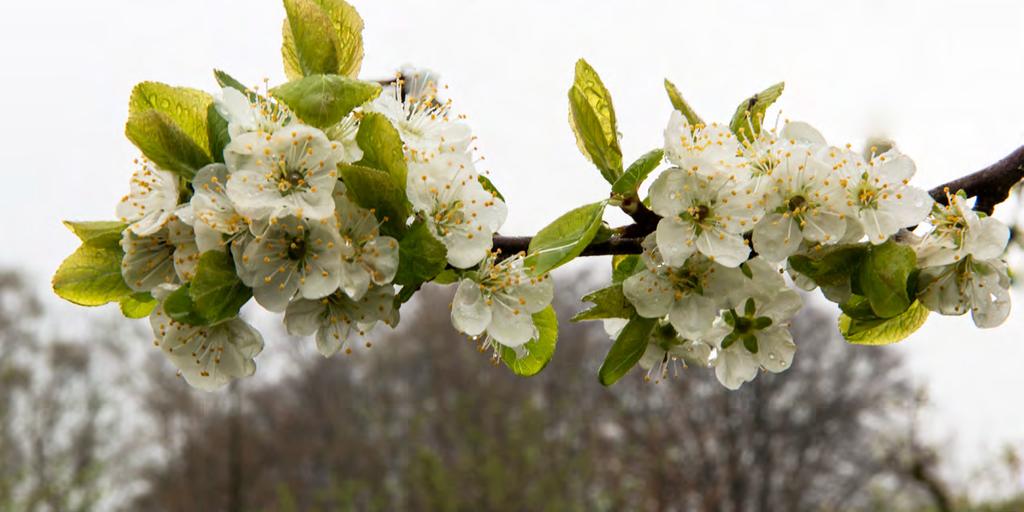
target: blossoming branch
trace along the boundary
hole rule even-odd
[[[762,122],[784,88],[779,83],[742,102],[728,123],[705,123],[670,82],[664,82],[672,108],[661,145],[624,166],[611,96],[594,70],[581,59],[568,95],[571,126],[581,150],[611,187],[608,196],[569,211],[532,237],[498,236],[509,210],[495,184],[476,169],[472,131],[439,93],[435,74],[408,68],[386,84],[357,78],[363,57],[361,17],[344,0],[285,0],[283,56],[287,84],[249,88],[223,71],[214,71],[221,89],[214,94],[152,82],[140,83],[132,92],[125,135],[142,152],[114,220],[66,223],[83,243],[58,269],[52,284],[57,295],[85,307],[117,302],[127,318],[149,317],[156,344],[189,384],[208,391],[254,373],[264,337],[237,315],[250,300],[282,316],[289,334],[314,337],[321,355],[352,351],[376,325],[397,326],[400,309],[424,284],[457,285],[450,311],[452,324],[520,376],[534,375],[554,356],[558,330],[550,271],[582,255],[613,255],[611,283],[583,298],[594,304],[573,320],[602,320],[614,340],[598,376],[608,386],[639,364],[650,378],[663,379],[676,363],[714,367],[720,383],[734,390],[764,371],[783,372],[797,351],[788,324],[802,305],[801,290],[818,290],[842,309],[838,329],[852,343],[883,344],[905,339],[933,313],[971,316],[978,328],[996,327],[1010,311],[1005,253],[1009,228],[988,214],[1022,176],[1023,153],[929,194],[911,184],[916,168],[911,159],[894,148],[865,155],[829,143],[811,124],[789,121],[769,129]],[[619,207],[637,222],[614,230],[602,221],[607,207]]]

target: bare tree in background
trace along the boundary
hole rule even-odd
[[[834,336],[833,319],[812,311],[799,318],[795,333],[800,348],[792,369],[779,378],[765,374],[735,393],[724,390],[707,370],[691,368],[662,384],[644,383],[638,371],[609,390],[594,385],[594,375],[610,342],[598,324],[572,324],[562,317],[559,345],[553,362],[537,377],[523,379],[486,364],[487,356],[451,331],[449,318],[434,308],[410,318],[367,353],[307,363],[298,373],[270,386],[248,389],[237,421],[229,410],[197,416],[192,408],[169,406],[185,438],[177,455],[148,474],[151,488],[135,505],[144,510],[698,510],[718,511],[872,509],[880,489],[902,492],[903,474],[893,471],[883,439],[891,416],[914,398],[893,351],[850,347]],[[572,311],[580,291],[563,286],[557,311]],[[424,293],[426,304],[445,303],[449,298],[436,291]],[[924,493],[907,491],[910,502],[927,502]],[[167,388],[161,385],[156,401],[167,400]],[[242,504],[233,499],[232,487],[240,489]]]
[[[122,353],[119,337],[126,332],[111,325],[86,330],[102,335],[89,334],[77,340],[44,337],[42,307],[16,272],[0,271],[0,511],[81,511],[112,507],[132,484],[121,470],[129,467],[121,457],[135,445],[124,427],[122,412],[114,404],[113,379],[98,378],[101,373],[111,376],[118,373],[117,367],[101,367],[100,358],[118,360]]]

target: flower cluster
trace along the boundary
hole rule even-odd
[[[622,282],[622,292],[640,317],[658,320],[640,365],[665,375],[672,360],[712,366],[722,384],[733,390],[756,376],[758,368],[779,373],[791,365],[796,347],[786,327],[802,301],[783,276],[793,255],[813,259],[842,247],[863,255],[903,231],[903,239],[912,240],[906,230],[928,220],[932,228],[913,244],[921,271],[913,284],[924,307],[945,314],[963,314],[970,309],[978,327],[991,327],[1004,321],[1009,311],[1007,268],[1000,259],[1007,242],[1006,225],[972,211],[962,195],[948,195],[948,205],[937,205],[926,192],[908,184],[916,169],[912,160],[895,149],[865,157],[848,149],[829,146],[817,130],[803,122],[788,122],[780,129],[763,130],[755,137],[742,138],[721,125],[690,124],[679,110],[673,112],[665,132],[665,156],[673,166],[659,174],[649,189],[650,208],[660,216],[656,231],[645,240],[641,266]],[[805,288],[832,286],[829,279],[794,271],[793,278]],[[838,269],[849,275],[860,261],[850,259],[850,268]],[[853,296],[848,276],[843,300]]]
[[[200,255],[211,250],[229,254],[238,278],[263,308],[283,313],[286,330],[293,335],[315,335],[317,348],[325,356],[333,355],[378,323],[397,325],[398,316],[395,280],[400,260],[400,240],[381,232],[385,220],[350,197],[339,168],[357,163],[365,151],[356,140],[362,118],[372,113],[384,116],[400,136],[407,175],[405,190],[413,215],[398,222],[400,228],[421,222],[445,250],[447,264],[463,274],[453,311],[453,321],[459,330],[517,349],[538,335],[531,316],[547,307],[553,295],[550,279],[526,276],[521,254],[504,260],[491,251],[493,236],[508,214],[503,200],[485,186],[474,166],[469,127],[450,114],[450,103],[438,101],[433,75],[407,70],[408,82],[402,79],[324,130],[304,123],[286,104],[272,96],[226,86],[213,104],[227,124],[230,141],[223,150],[223,162],[206,165],[189,181],[144,159],[130,181],[130,191],[117,207],[118,218],[128,226],[121,237],[123,278],[134,292],[151,293],[159,303],[150,315],[157,341],[190,384],[206,389],[218,387],[235,377],[251,374],[263,341],[257,332],[237,318],[211,325],[167,313],[164,302],[180,287],[192,285]]]

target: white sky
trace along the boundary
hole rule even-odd
[[[428,2],[354,2],[366,22],[364,77],[385,77],[404,62],[440,70],[459,111],[469,116],[493,179],[511,205],[505,233],[532,233],[566,209],[604,197],[608,188],[578,152],[566,121],[566,93],[577,57],[584,57],[597,69],[613,94],[627,160],[659,145],[669,109],[660,81],[670,77],[704,119],[727,121],[739,100],[779,79],[788,83],[780,105],[786,117],[812,122],[832,142],[861,144],[869,134],[889,136],[919,164],[915,183],[926,188],[993,162],[1024,142],[1024,3],[1008,1],[825,2],[821,1],[717,2]],[[136,151],[122,135],[130,89],[138,81],[153,80],[214,90],[211,68],[223,68],[249,84],[268,76],[272,83],[283,81],[279,49],[283,9],[277,1],[178,0],[8,2],[0,11],[0,92],[6,102],[0,136],[9,146],[1,167],[3,190],[0,264],[26,267],[41,294],[47,292],[49,276],[77,242],[59,223],[60,219],[108,219],[125,191]],[[966,466],[984,460],[1006,442],[1024,443],[1024,315],[1016,311],[1002,328],[975,330],[969,319],[933,317],[925,328],[894,349],[907,353],[914,373],[928,380],[935,407],[933,434],[954,440],[949,455]],[[69,306],[48,295],[50,304],[69,320],[96,313]]]

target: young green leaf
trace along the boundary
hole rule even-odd
[[[104,248],[119,249],[123,231],[127,228],[127,224],[115,221],[64,221],[63,224],[73,232],[84,244]]]
[[[273,95],[284,103],[303,121],[318,128],[325,128],[339,122],[355,108],[380,95],[381,87],[375,83],[362,81],[335,74],[315,74],[288,82],[272,90]]]
[[[199,146],[167,115],[154,109],[134,113],[130,115],[125,130],[127,138],[152,162],[163,169],[173,172],[190,181],[200,168],[212,162],[206,150]]]
[[[600,171],[602,176],[613,185],[622,173],[622,153],[619,145],[615,114],[610,95],[594,69],[581,58],[576,65],[574,82],[568,93],[570,112],[569,119],[580,150]]]
[[[417,286],[425,282],[432,280],[445,269],[447,262],[447,251],[445,245],[431,234],[426,222],[418,222],[412,225],[400,242],[399,247],[399,266],[394,279],[395,283],[405,286]]]
[[[836,286],[849,282],[851,276],[857,272],[868,251],[867,244],[836,244],[813,249],[805,254],[792,255],[789,259],[789,263],[794,270],[812,279],[820,286]]]
[[[392,178],[395,184],[402,188],[406,188],[407,164],[405,160],[402,141],[398,132],[386,117],[378,113],[366,113],[361,120],[359,129],[356,135],[357,144],[363,152],[363,158],[355,164],[386,171]]]
[[[57,295],[73,303],[84,306],[96,306],[119,300],[132,292],[124,282],[121,272],[123,252],[119,246],[96,245],[86,241],[73,254],[63,261],[54,276],[52,282],[53,289]]]
[[[525,263],[534,275],[541,275],[570,261],[581,253],[594,237],[601,223],[606,201],[602,201],[577,208],[566,213],[541,230],[532,238]]]
[[[155,110],[168,116],[174,125],[187,135],[195,145],[203,149],[208,156],[211,150],[208,132],[208,109],[213,103],[213,97],[205,92],[195,89],[183,87],[176,87],[157,82],[141,82],[134,87],[129,101],[129,116],[151,110]]]
[[[876,315],[882,318],[890,318],[905,312],[912,302],[907,290],[909,279],[916,266],[916,255],[912,247],[890,240],[880,245],[871,246],[858,273],[860,287]]]
[[[534,323],[538,330],[540,336],[524,344],[528,354],[517,359],[516,351],[503,345],[500,349],[501,360],[517,375],[526,377],[535,375],[545,368],[552,358],[556,347],[558,331],[558,323],[556,313],[551,305],[532,316]]]
[[[908,337],[923,325],[930,312],[927,308],[916,300],[906,311],[894,317],[886,319],[879,318],[867,319],[860,319],[852,318],[844,313],[839,316],[839,330],[847,341],[854,344],[873,345],[883,345],[898,342]]]
[[[222,70],[214,70],[215,79],[222,88],[227,87],[233,88],[242,93],[250,96],[253,92],[241,82]]]
[[[230,142],[229,123],[217,110],[215,105],[211,104],[208,108],[207,113],[207,124],[211,155],[214,161],[220,163],[224,163],[224,150]]]
[[[767,110],[782,94],[784,87],[784,82],[779,82],[752,96],[739,105],[730,122],[730,129],[741,142],[751,140],[760,134],[763,118]]]
[[[613,318],[630,318],[635,314],[635,310],[631,303],[624,296],[621,283],[595,291],[583,297],[584,301],[594,303],[594,306],[575,315],[571,320],[575,322],[590,320]]]
[[[692,108],[684,99],[674,84],[667,79],[664,79],[664,86],[674,109],[680,111],[690,125],[702,125],[703,121]]]
[[[644,263],[638,254],[630,254],[628,255],[617,255],[612,257],[612,282],[616,284],[622,283],[625,279],[633,275],[638,269],[643,267]]]
[[[157,304],[156,300],[149,292],[140,292],[122,297],[119,302],[120,310],[125,317],[135,319],[146,317],[150,314]]]
[[[190,297],[200,315],[210,324],[213,324],[236,317],[240,309],[252,296],[251,289],[243,284],[239,278],[232,257],[228,253],[219,251],[207,251],[201,255],[189,291]]]
[[[645,179],[661,162],[664,156],[664,151],[661,149],[655,149],[643,155],[627,168],[624,174],[615,181],[612,188],[612,192],[622,195],[634,194]]]
[[[339,68],[339,42],[330,19],[314,0],[283,0],[287,16],[283,30],[282,56],[284,61],[286,75],[291,79],[318,74],[335,74]]]
[[[440,285],[453,284],[459,281],[460,277],[459,273],[455,270],[450,268],[446,268],[439,273],[433,278],[432,282]]]
[[[343,0],[312,0],[330,24],[330,40],[334,42],[335,67],[322,72],[339,74],[354,78],[358,76],[364,54],[362,37],[363,21],[355,9]],[[284,41],[282,48],[286,75],[289,79],[296,79],[304,74],[291,24],[286,20],[283,31]],[[321,23],[317,22],[317,27],[322,27]]]
[[[172,319],[178,322],[186,324],[199,326],[204,325],[209,325],[209,323],[200,313],[197,307],[191,297],[190,289],[190,285],[187,283],[178,288],[167,296],[164,300],[163,305],[164,312]]]
[[[382,231],[386,234],[392,236],[399,235],[406,229],[405,222],[410,213],[404,187],[397,186],[389,173],[374,169],[356,165],[338,164],[342,179],[347,187],[347,194],[359,205],[365,208],[374,210],[377,217],[383,222]]]
[[[609,350],[599,371],[599,379],[602,385],[609,386],[613,384],[634,367],[641,358],[647,347],[656,320],[634,316],[625,326]]]

